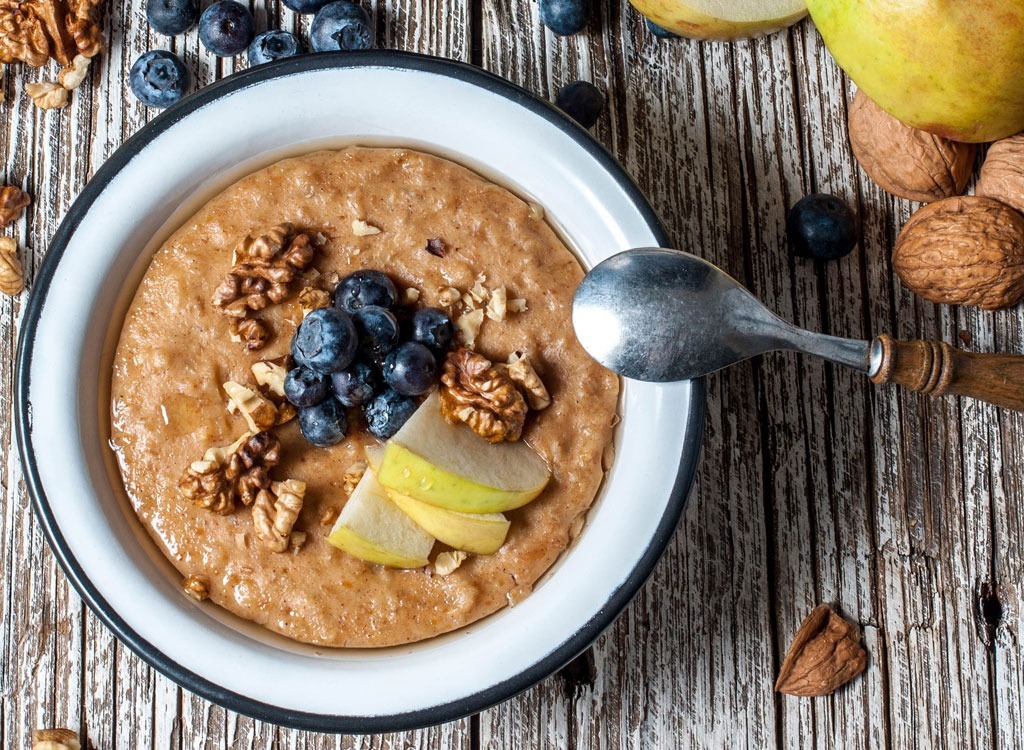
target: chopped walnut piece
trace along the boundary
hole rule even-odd
[[[367,463],[364,461],[356,461],[347,468],[342,480],[343,484],[342,489],[347,495],[351,495],[355,488],[359,483],[367,469]]]
[[[68,104],[69,99],[68,90],[59,84],[53,82],[46,81],[37,83],[24,83],[24,89],[26,93],[37,107],[44,110],[62,108]]]
[[[314,310],[329,306],[331,302],[331,296],[329,292],[312,286],[306,286],[300,293],[298,297],[298,301],[304,317]]]
[[[453,306],[462,296],[462,292],[458,289],[454,287],[449,287],[440,290],[438,295],[439,299],[439,303],[443,306]]]
[[[246,432],[230,445],[226,446],[217,446],[206,449],[202,461],[211,461],[221,466],[227,463],[228,459],[251,437],[252,433]]]
[[[463,314],[457,317],[455,321],[455,325],[462,337],[464,345],[471,348],[475,345],[476,338],[479,334],[484,318],[484,310],[475,310]]]
[[[427,240],[426,247],[427,252],[437,257],[442,258],[446,255],[448,249],[444,241],[439,238],[432,238]]]
[[[42,729],[34,731],[32,750],[81,750],[81,745],[77,733],[67,728],[57,728],[53,729]]]
[[[381,229],[362,220],[352,220],[352,231],[355,236],[360,237],[376,235],[381,233]]]
[[[421,293],[416,287],[409,287],[404,290],[402,298],[403,304],[408,305],[415,304],[420,299]]]
[[[284,552],[289,546],[293,527],[302,508],[306,486],[304,482],[290,479],[281,482],[274,482],[269,489],[261,490],[257,496],[252,515],[257,536],[262,540],[267,547],[276,552]]]
[[[17,245],[13,238],[6,237],[0,237],[0,292],[11,296],[19,294],[24,289],[24,278],[22,266],[17,253]]]
[[[296,532],[294,531],[290,533],[288,545],[293,550],[297,551],[305,544],[307,537],[307,532]]]
[[[250,368],[257,383],[263,389],[280,398],[285,398],[284,383],[288,371],[283,365],[269,360],[255,362]]]
[[[471,287],[468,294],[474,303],[479,304],[489,299],[491,291],[484,286],[487,277],[481,274],[475,279],[473,287]],[[474,306],[469,303],[468,301],[466,305]],[[464,296],[464,301],[466,301]]]
[[[280,441],[272,432],[263,431],[249,437],[228,459],[223,468],[224,477],[230,484],[233,502],[235,498],[246,505],[252,505],[259,491],[267,489],[272,483],[268,472],[280,462]]]
[[[491,296],[486,308],[486,316],[491,319],[497,322],[501,322],[505,319],[507,307],[507,291],[503,285],[491,291]]]
[[[104,45],[104,38],[96,20],[96,10],[104,0],[0,0],[0,63],[24,62],[34,67],[40,67],[51,57],[65,67],[71,66],[76,55],[80,53],[87,57],[93,57],[101,51]]]
[[[233,265],[230,271],[216,288],[211,299],[212,304],[227,316],[239,319],[232,327],[232,336],[245,343],[247,350],[253,351],[263,347],[268,339],[269,333],[264,322],[250,318],[251,314],[262,310],[270,304],[277,304],[286,300],[291,285],[298,275],[309,268],[315,256],[316,248],[308,234],[297,231],[291,223],[283,222],[254,237],[249,234],[233,250]]]
[[[30,203],[30,197],[27,193],[16,187],[12,186],[5,186],[0,189],[0,227],[5,227],[12,222],[19,218],[22,213],[24,208]]]
[[[230,400],[246,420],[252,432],[256,432],[273,426],[277,423],[278,411],[276,406],[268,399],[257,392],[233,381],[228,381],[222,385]]]
[[[331,506],[323,511],[320,520],[320,525],[330,527],[334,524],[340,514],[340,510],[336,507]]]
[[[497,368],[484,356],[464,348],[459,348],[448,353],[443,366],[439,395],[442,413],[450,423],[465,422],[479,435],[491,443],[518,440],[521,436],[528,406],[508,374]]]
[[[61,86],[69,91],[78,88],[85,79],[92,59],[79,53],[74,58],[71,65],[61,70],[58,75],[58,81]]]
[[[508,312],[517,313],[525,312],[528,308],[527,307],[526,300],[521,298],[515,298],[507,301],[506,307]]]
[[[434,564],[434,571],[437,575],[444,576],[449,575],[457,569],[467,557],[467,553],[460,550],[440,552],[436,558]]]
[[[524,353],[514,352],[509,358],[506,372],[523,394],[530,409],[539,411],[548,407],[551,402],[549,392],[537,374],[528,356]]]
[[[189,575],[184,578],[182,582],[182,587],[185,594],[196,601],[203,601],[209,598],[209,582],[207,578],[201,576]]]
[[[221,515],[231,513],[235,507],[230,484],[225,478],[222,466],[215,461],[202,460],[191,463],[178,483],[179,490],[183,496],[193,501],[196,505]]]

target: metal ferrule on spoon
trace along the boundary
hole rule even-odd
[[[1024,355],[968,353],[941,342],[918,341],[902,342],[882,333],[870,342],[809,332],[780,319],[730,276],[715,266],[689,253],[659,248],[639,248],[617,254],[594,267],[577,288],[573,308],[573,322],[579,342],[601,364],[626,377],[644,381],[663,382],[693,379],[767,351],[790,350],[815,355],[866,373],[874,383],[897,383],[911,390],[936,395],[956,395],[974,398],[1024,412]]]

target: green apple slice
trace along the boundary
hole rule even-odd
[[[493,444],[486,442],[465,425],[451,425],[441,416],[437,394],[432,394],[388,443],[380,460],[377,478],[381,485],[392,491],[445,509],[467,513],[498,513],[525,505],[541,493],[549,480],[550,473],[545,461],[521,441]]]
[[[416,523],[426,532],[443,543],[455,549],[482,555],[490,555],[497,551],[505,541],[510,525],[509,521],[502,513],[488,513],[472,514],[444,509],[400,494],[389,492],[388,497]]]
[[[399,568],[415,568],[425,566],[435,540],[388,498],[385,490],[377,481],[372,471],[367,471],[348,499],[328,537],[329,542],[340,549],[368,562]]]
[[[788,27],[803,18],[807,13],[805,0],[630,0],[638,11],[657,25],[691,38],[725,40],[757,36]]]

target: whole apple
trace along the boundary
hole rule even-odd
[[[1024,130],[1024,2],[1012,0],[806,0],[812,18],[834,58],[864,93],[888,112],[910,126],[964,142],[989,142]]]
[[[643,15],[658,26],[686,37],[703,40],[730,40],[758,36],[788,27],[803,18],[807,13],[804,0],[630,0],[633,6]]]

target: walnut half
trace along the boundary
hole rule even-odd
[[[783,662],[775,687],[775,691],[797,696],[819,696],[829,694],[864,671],[867,661],[867,654],[862,645],[859,631],[827,605],[821,605],[813,610],[801,625]]]
[[[464,422],[488,442],[517,441],[521,436],[527,411],[527,404],[509,375],[496,367],[484,356],[465,348],[449,351],[444,363],[439,394],[442,413],[450,423]]]
[[[302,508],[306,487],[305,482],[289,479],[282,482],[274,482],[269,489],[260,490],[252,511],[253,522],[257,536],[274,552],[285,552],[293,538],[292,530]],[[304,541],[304,537],[296,540],[298,546]]]
[[[259,491],[271,486],[269,471],[280,461],[280,441],[272,433],[264,431],[254,435],[246,434],[229,447],[208,449],[202,460],[191,463],[178,483],[180,493],[201,507],[222,515],[233,513],[237,500],[249,505],[253,503]]]
[[[41,729],[34,732],[32,750],[81,750],[81,745],[77,733],[72,730],[64,728],[56,728],[54,729]]]

